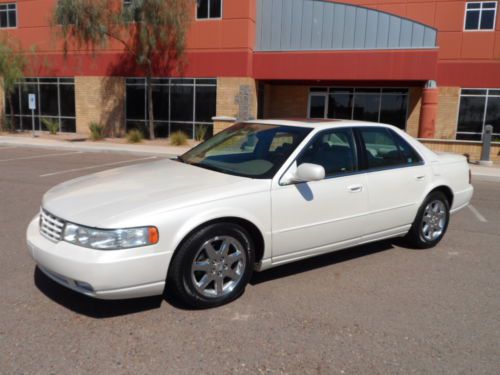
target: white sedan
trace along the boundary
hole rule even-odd
[[[242,294],[254,270],[258,271],[316,255],[393,237],[405,237],[409,245],[419,248],[434,247],[444,236],[452,213],[466,206],[474,193],[465,156],[449,154],[436,154],[397,128],[388,125],[353,121],[284,121],[262,120],[238,123],[177,158],[110,170],[75,179],[56,186],[45,194],[40,212],[29,225],[26,236],[29,250],[41,271],[58,283],[89,296],[105,299],[117,299],[159,295],[167,286],[187,304],[194,307],[213,307],[233,300]]]

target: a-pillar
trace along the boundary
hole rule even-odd
[[[419,132],[418,134],[419,138],[435,138],[435,131],[437,114],[438,106],[438,90],[437,85],[435,81],[428,81],[425,86],[422,92],[422,97],[420,113],[419,126]]]

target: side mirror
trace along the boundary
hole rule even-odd
[[[292,182],[306,182],[323,180],[325,177],[325,170],[323,166],[316,164],[307,163],[303,163],[297,167],[295,174],[292,178]]]

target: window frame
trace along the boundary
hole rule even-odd
[[[17,6],[17,2],[11,2],[7,3],[0,3],[0,7],[1,5],[8,7],[4,10],[0,10],[1,13],[6,13],[7,21],[7,26],[4,27],[0,26],[0,30],[13,29],[14,29],[18,28],[19,22],[18,10]],[[9,13],[11,12],[14,11],[15,15],[15,26],[9,26]],[[9,6],[10,5],[14,5],[14,9],[13,10],[8,8]]]
[[[328,117],[329,109],[329,99],[331,91],[338,89],[352,89],[353,99],[350,118],[345,120],[361,121],[365,120],[355,120],[354,116],[356,105],[356,94],[364,94],[358,90],[371,89],[375,89],[379,92],[363,93],[367,95],[378,95],[379,102],[378,103],[378,115],[377,122],[380,123],[381,117],[383,99],[384,95],[402,95],[406,96],[405,121],[404,128],[399,128],[405,132],[408,127],[408,116],[410,101],[410,92],[409,87],[398,87],[394,86],[382,87],[369,87],[361,86],[357,87],[349,86],[332,86],[327,87],[311,86],[309,89],[308,98],[307,119],[319,119],[310,117],[311,105],[311,100],[312,96],[324,96],[324,119],[333,119]],[[405,90],[406,94],[399,94],[387,92],[383,90],[392,90],[394,89]]]
[[[35,131],[44,131],[42,123],[42,118],[56,119],[59,124],[59,128],[58,132],[64,134],[76,134],[77,130],[76,121],[77,123],[76,108],[76,85],[74,77],[27,77],[23,82],[16,82],[16,91],[14,95],[17,95],[17,110],[14,111],[14,117],[19,119],[19,130],[23,131],[27,130],[31,132],[32,128],[31,110],[27,113],[22,112],[23,102],[23,94],[25,94],[22,88],[24,86],[36,86],[36,100],[35,119],[36,123],[35,127]],[[41,85],[53,85],[57,87],[57,116],[51,115],[42,115],[42,102],[40,92]],[[62,115],[61,96],[61,86],[72,86],[74,91],[74,106],[75,116],[70,116]],[[74,120],[75,124],[75,132],[62,131],[62,125],[64,120]],[[30,117],[26,129],[23,125],[23,118]],[[7,111],[7,98],[4,98],[4,107]],[[8,112],[6,116],[10,116]]]
[[[358,141],[361,157],[359,158],[360,162],[359,170],[363,173],[369,173],[389,170],[415,167],[425,165],[425,160],[419,151],[408,142],[404,138],[400,136],[393,130],[387,127],[381,126],[359,126],[353,128],[356,135]],[[418,162],[409,164],[397,164],[388,166],[369,168],[366,145],[362,136],[361,131],[364,129],[372,129],[381,129],[385,130],[393,141],[400,154],[403,155],[398,144],[398,140],[402,141],[408,145],[415,153],[420,159]]]
[[[210,17],[211,4],[213,0],[205,0],[208,2],[207,7],[207,17],[205,18],[199,18],[198,15],[198,0],[196,0],[195,3],[194,8],[195,6],[195,13],[194,11],[195,17],[195,21],[205,21],[222,20],[223,16],[224,2],[224,0],[220,0],[220,8],[221,6],[220,12],[220,16],[218,17]]]
[[[500,90],[499,88],[461,88],[460,93],[457,111],[456,118],[455,137],[454,141],[465,142],[482,142],[484,133],[484,128],[487,124],[486,125],[486,121],[488,106],[488,101],[489,97],[500,97],[500,95],[490,95],[490,91],[496,91]],[[473,97],[484,98],[485,100],[482,117],[482,133],[473,132],[469,132],[459,131],[460,108],[461,102],[462,97]],[[458,139],[457,137],[459,133],[461,134],[480,135],[480,139],[476,140]],[[470,94],[463,94],[463,90],[481,90],[486,91],[485,94],[476,94],[478,95]],[[500,133],[493,132],[491,137],[500,137]],[[500,144],[500,142],[491,141],[494,144]]]
[[[214,122],[213,120],[209,122],[205,121],[197,121],[196,116],[196,105],[197,87],[215,87],[215,103],[217,100],[217,92],[218,82],[216,78],[190,78],[160,77],[153,77],[151,81],[153,86],[168,86],[168,120],[162,120],[154,119],[154,124],[167,124],[168,128],[168,137],[172,132],[172,125],[181,124],[188,126],[191,125],[191,133],[194,137],[189,139],[196,139],[198,126],[207,126],[213,130]],[[125,107],[124,111],[125,117],[125,130],[129,130],[128,123],[140,123],[147,128],[148,122],[148,105],[146,81],[145,77],[127,77],[125,80]],[[193,91],[192,121],[181,121],[172,119],[172,86],[191,86]],[[128,118],[127,111],[127,90],[129,86],[134,86],[144,88],[144,118],[140,119]],[[216,107],[215,109],[214,116],[216,116]],[[135,80],[135,82],[130,81]]]
[[[486,0],[486,1],[465,1],[465,7],[463,27],[463,32],[491,32],[496,30],[496,24],[498,5],[498,0],[489,0],[491,1]],[[494,9],[494,13],[493,24],[491,29],[481,29],[481,22],[482,18],[483,10],[490,10]],[[478,28],[476,29],[467,29],[466,26],[467,16],[470,10],[471,12],[475,11],[479,11]],[[468,4],[472,3],[476,3],[480,4],[480,7],[476,9],[468,9]],[[494,8],[483,8],[483,3],[496,3]]]

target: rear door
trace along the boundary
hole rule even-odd
[[[426,182],[430,177],[421,157],[406,141],[390,128],[375,127],[360,127],[356,129],[363,157],[363,168],[366,172],[366,179],[368,194],[368,213],[364,240],[396,234],[406,231],[413,221],[424,196],[426,188]]]

